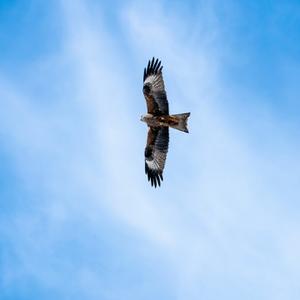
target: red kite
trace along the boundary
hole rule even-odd
[[[148,181],[151,181],[151,185],[156,187],[160,185],[163,178],[163,172],[168,151],[169,137],[169,127],[188,133],[187,120],[191,113],[186,113],[171,115],[169,115],[169,107],[163,79],[161,61],[153,58],[151,61],[149,60],[147,68],[144,69],[143,84],[143,93],[146,100],[147,108],[147,114],[141,117],[141,121],[146,122],[149,128],[146,147],[145,148],[145,172],[148,177]]]

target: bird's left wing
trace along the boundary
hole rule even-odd
[[[153,58],[151,61],[149,60],[147,68],[144,69],[143,84],[143,93],[146,100],[148,113],[154,115],[168,115],[169,111],[168,102],[166,93],[162,74],[162,70],[161,61]]]
[[[160,186],[160,184],[163,179],[163,171],[167,155],[169,142],[169,127],[149,127],[147,142],[145,150],[145,172],[148,177],[148,181],[151,181],[151,185],[156,187],[157,185]]]

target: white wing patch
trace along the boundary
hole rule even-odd
[[[146,162],[149,168],[153,170],[157,170],[160,169],[157,162],[156,163],[155,159],[151,159],[153,160],[146,160]]]
[[[143,84],[143,92],[146,99],[148,112],[156,114],[163,114],[168,115],[169,113],[168,102],[166,93],[163,79],[161,62],[157,58],[155,61],[154,57],[151,61],[149,60],[147,68],[144,69]]]
[[[148,83],[152,84],[156,76],[157,75],[152,75],[148,76],[144,82],[144,84]]]
[[[155,75],[151,75],[147,77],[144,83],[145,84],[150,83],[152,87],[152,91],[155,92],[160,91],[164,91],[164,89],[165,89],[163,80],[162,75],[160,72],[159,74]]]

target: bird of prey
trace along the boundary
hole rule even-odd
[[[163,179],[163,172],[167,155],[169,142],[169,127],[188,133],[187,124],[187,120],[191,113],[174,114],[170,116],[169,111],[169,107],[163,79],[161,61],[153,58],[148,63],[147,68],[144,69],[143,82],[143,93],[146,100],[147,108],[147,114],[141,117],[141,121],[145,122],[149,126],[147,140],[145,151],[145,172],[148,177],[148,181],[151,181],[151,185],[155,187],[160,186],[161,182]]]

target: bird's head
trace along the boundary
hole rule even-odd
[[[153,117],[151,114],[144,114],[146,115],[142,115],[140,120],[144,122],[148,122],[146,121],[150,119]]]

